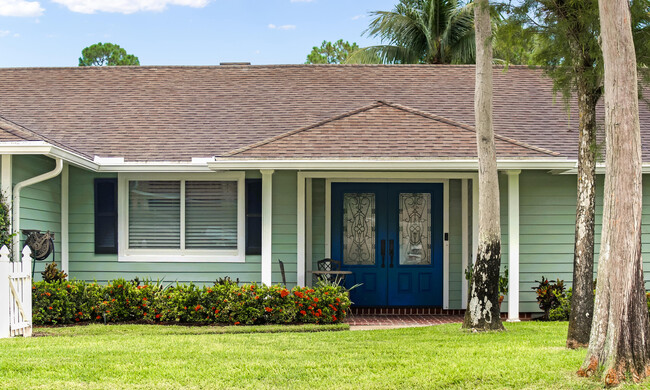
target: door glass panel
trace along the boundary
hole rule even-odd
[[[431,236],[431,193],[400,193],[399,198],[399,234],[400,252],[399,263],[402,265],[426,265],[431,264],[430,254]]]
[[[375,193],[345,193],[343,200],[344,213],[343,218],[343,260],[345,264],[352,265],[375,265]]]

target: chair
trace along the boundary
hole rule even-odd
[[[317,262],[317,267],[319,271],[341,271],[341,260],[334,260],[330,258],[325,258]],[[315,278],[315,284],[319,278],[320,278],[328,282],[338,282],[340,286],[345,284],[345,275],[327,274],[322,274]]]

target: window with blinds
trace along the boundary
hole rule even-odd
[[[166,181],[162,180],[150,181],[129,181],[128,192],[129,212],[128,219],[129,249],[169,249],[192,250],[210,250],[237,249],[238,206],[237,181]]]

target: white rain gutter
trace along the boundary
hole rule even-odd
[[[63,171],[63,159],[59,157],[55,157],[55,168],[51,171],[42,174],[25,180],[18,183],[14,186],[13,193],[13,204],[12,208],[13,214],[13,221],[12,225],[14,234],[13,241],[14,259],[20,259],[20,253],[20,192],[23,188],[48,180],[57,176]]]

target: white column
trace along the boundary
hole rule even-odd
[[[478,243],[478,237],[479,201],[479,192],[478,175],[472,179],[472,253],[472,264],[474,264],[476,260],[477,255]]]
[[[462,250],[461,269],[461,308],[466,310],[467,304],[468,281],[465,278],[465,271],[468,267],[469,249],[469,231],[468,210],[469,206],[468,179],[462,179],[461,184],[461,194],[462,210],[461,214],[462,222]]]
[[[306,220],[305,209],[306,205],[305,196],[305,177],[302,172],[298,172],[297,175],[297,282],[298,286],[303,286],[305,285],[306,239]]]
[[[61,269],[68,274],[70,273],[69,268],[69,168],[68,164],[64,164],[61,179]]]
[[[263,284],[270,285],[272,284],[272,176],[275,170],[261,170],[262,176],[262,226],[261,271],[261,281]]]
[[[508,268],[509,272],[508,276],[509,280],[508,295],[508,322],[519,322],[519,178],[520,170],[507,171],[508,179],[508,237],[509,243],[508,247],[509,261]]]
[[[313,192],[313,180],[307,177],[306,182],[306,248],[305,283],[311,280],[311,276],[313,261]]]

